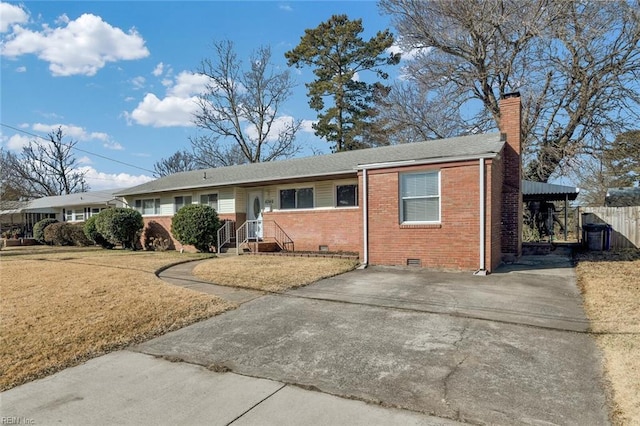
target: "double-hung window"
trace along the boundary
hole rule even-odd
[[[293,209],[314,208],[314,199],[313,188],[292,188],[290,189],[284,189],[280,190],[280,209]]]
[[[336,185],[336,207],[348,207],[357,206],[358,200],[358,186],[355,184],[348,185]]]
[[[160,198],[154,199],[139,199],[134,201],[135,209],[139,211],[143,215],[155,215],[160,214]]]
[[[174,213],[177,213],[180,209],[186,205],[192,204],[192,197],[190,196],[176,196],[178,197],[174,197]]]
[[[218,194],[205,194],[200,196],[200,204],[207,205],[208,205],[213,208],[217,211],[218,209]]]
[[[419,223],[440,222],[440,173],[436,171],[434,172],[406,173],[400,175],[400,192],[401,196],[400,205],[400,218],[402,223]]]

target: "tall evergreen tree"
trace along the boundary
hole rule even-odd
[[[344,151],[362,148],[365,144],[364,136],[368,124],[375,119],[374,98],[384,91],[381,82],[369,83],[362,80],[361,71],[373,71],[379,79],[388,79],[388,73],[384,71],[384,65],[397,65],[401,59],[399,54],[386,54],[387,49],[394,43],[394,37],[388,30],[380,31],[367,42],[359,35],[363,32],[362,19],[351,20],[345,15],[334,15],[327,21],[322,23],[316,28],[306,30],[299,43],[293,50],[285,53],[289,66],[301,67],[311,66],[317,79],[307,85],[310,107],[318,112],[318,122],[313,125],[316,135],[334,143],[334,151]],[[330,97],[333,101],[332,105],[325,105]]]

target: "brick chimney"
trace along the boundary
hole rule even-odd
[[[521,188],[522,176],[521,149],[522,140],[521,123],[521,104],[520,93],[507,94],[499,101],[500,113],[499,129],[505,142],[503,154],[504,173],[503,177],[501,243],[502,251],[502,261],[507,262],[513,262],[521,255],[522,244],[523,205]]]

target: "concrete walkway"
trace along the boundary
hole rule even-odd
[[[199,279],[193,275],[193,270],[199,263],[212,261],[210,259],[204,260],[184,263],[173,266],[164,270],[158,274],[159,278],[171,284],[191,289],[197,291],[218,296],[226,300],[239,304],[247,302],[265,294],[257,290],[244,289],[218,285],[205,281]]]
[[[571,261],[565,257],[525,258],[486,277],[408,268],[376,268],[354,271],[279,295],[216,286],[196,279],[189,273],[196,264],[182,264],[159,274],[166,281],[226,298],[242,305],[237,309],[184,328],[123,351],[113,353],[0,394],[2,415],[42,424],[256,424],[362,425],[539,424],[575,425],[608,423],[599,353],[589,334]]]

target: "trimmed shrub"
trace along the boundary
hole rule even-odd
[[[84,235],[90,240],[97,244],[106,249],[111,249],[115,246],[108,241],[97,231],[96,224],[97,214],[89,218],[84,224],[83,229]]]
[[[75,223],[69,224],[70,228],[67,232],[74,245],[79,246],[88,246],[93,244],[92,240],[88,239],[84,233],[84,223]]]
[[[33,236],[35,240],[44,245],[45,241],[44,230],[50,225],[59,222],[55,219],[51,218],[45,218],[36,223],[33,227]]]
[[[112,208],[101,211],[96,217],[95,224],[97,232],[103,236],[107,241],[113,244],[120,244],[125,248],[135,250],[144,226],[142,216],[138,211],[127,208]]]
[[[73,245],[82,246],[90,245],[91,243],[84,234],[83,229],[83,224],[80,223],[76,224],[65,222],[52,223],[44,229],[44,240],[47,244],[51,244],[61,246],[69,246]]]
[[[202,252],[209,252],[212,246],[216,246],[217,236],[217,231],[221,225],[216,210],[207,205],[193,204],[182,207],[172,218],[171,232],[175,239],[183,244],[195,246],[196,249]]]

